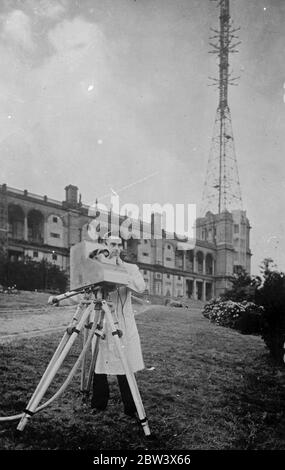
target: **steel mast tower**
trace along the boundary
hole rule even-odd
[[[8,243],[8,213],[7,194],[7,190],[6,185],[3,184],[0,188],[0,263],[2,259],[2,258],[6,256],[7,255]]]
[[[219,59],[219,78],[210,78],[219,90],[219,102],[216,115],[210,153],[207,170],[202,199],[201,216],[205,215],[208,210],[215,214],[223,212],[227,210],[230,212],[236,209],[242,209],[242,202],[238,171],[232,127],[230,109],[228,103],[228,85],[235,85],[236,78],[232,78],[229,69],[229,53],[238,52],[236,48],[241,42],[236,42],[237,36],[234,34],[241,28],[233,29],[231,20],[229,0],[210,0],[217,2],[220,10],[220,26],[219,30],[211,29],[215,34],[210,38],[210,44],[213,49],[209,52],[217,55]]]

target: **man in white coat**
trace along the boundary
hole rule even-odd
[[[109,250],[111,259],[118,263],[123,264],[130,276],[129,286],[125,287],[119,287],[114,291],[109,294],[109,300],[115,308],[114,320],[118,329],[122,331],[122,335],[121,340],[124,346],[124,350],[126,357],[133,372],[144,369],[144,363],[142,355],[140,340],[133,312],[131,300],[131,291],[138,292],[143,292],[145,289],[145,284],[137,266],[129,263],[124,263],[120,258],[120,254],[123,248],[122,241],[119,237],[110,237],[106,239],[106,244]],[[121,395],[124,407],[124,413],[131,416],[135,415],[136,409],[126,376],[117,351],[116,346],[109,324],[107,322],[104,326],[106,335],[106,340],[101,340],[93,379],[93,393],[91,401],[91,407],[98,410],[103,410],[107,407],[109,396],[109,387],[107,375],[116,375],[118,380]]]

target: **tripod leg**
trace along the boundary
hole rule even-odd
[[[84,368],[84,381],[81,381],[81,391],[84,395],[84,398],[88,398],[90,391],[90,384],[92,380],[92,374],[90,382],[90,375],[95,366],[98,352],[100,334],[99,336],[99,330],[101,330],[102,315],[102,311],[100,312],[95,308],[93,314],[93,320],[90,315],[89,325],[95,324],[96,328],[93,336],[95,340],[95,346],[91,345],[91,362],[89,368],[87,379],[87,385],[86,382],[86,357],[87,351],[84,357],[84,361],[82,365]],[[100,320],[98,320],[100,314]],[[88,332],[87,337],[88,339]]]
[[[56,393],[56,394],[43,404],[41,406],[37,407],[36,412],[37,412],[46,407],[50,404],[64,392],[67,387],[74,376],[74,375],[84,356],[90,346],[91,342],[96,331],[97,326],[96,323],[93,323],[90,333],[86,342],[78,358],[70,372],[65,382],[64,383]]]
[[[58,346],[47,367],[30,400],[30,402],[32,401],[39,392],[42,386],[45,381],[47,376],[50,372],[68,341],[70,337],[70,335],[66,332],[65,332]],[[73,321],[77,320],[77,319],[83,306],[79,305],[73,318]]]
[[[89,316],[92,306],[88,306],[84,312],[78,324],[77,328],[75,328],[73,333],[70,336],[68,341],[64,347],[56,361],[50,369],[46,375],[41,387],[38,391],[38,393],[34,394],[29,402],[24,414],[19,423],[17,429],[22,431],[27,423],[27,421],[34,413],[37,407],[47,390],[52,381],[67,355],[84,324],[87,317]]]
[[[82,359],[81,374],[81,390],[83,393],[85,389],[86,375],[86,352],[85,352]],[[89,316],[86,321],[85,326],[84,324],[83,339],[83,349],[88,339],[88,333],[89,333],[88,329],[90,324],[90,316]]]
[[[146,436],[150,436],[150,431],[148,423],[143,405],[134,374],[129,365],[126,357],[123,350],[117,330],[115,326],[113,318],[106,301],[102,300],[102,308],[111,327],[116,346],[124,369],[129,385],[136,407],[140,421],[143,427],[144,432]]]
[[[94,346],[93,344],[92,358],[89,370],[87,383],[86,392],[89,396],[91,387],[93,376],[95,369],[97,359],[99,348],[100,337],[99,335],[95,333],[96,337],[94,335],[95,342]],[[98,329],[102,329],[103,316],[103,312],[101,309],[100,314],[100,316],[98,324]]]

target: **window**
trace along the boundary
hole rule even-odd
[[[167,245],[167,249],[170,250],[171,248],[171,246],[169,245]]]
[[[55,260],[57,260],[57,256],[54,252],[52,255],[52,259]]]
[[[236,274],[240,274],[242,269],[242,266],[240,265],[237,265],[233,266],[233,272]]]
[[[56,223],[58,222],[58,218],[57,217],[53,217],[53,222]]]
[[[143,272],[144,275],[147,275],[147,271],[145,269]]]
[[[239,233],[239,225],[238,224],[234,224],[234,233]]]
[[[157,279],[161,279],[161,274],[160,273],[156,273],[155,276]]]
[[[171,261],[171,258],[170,257],[166,257],[167,262],[168,261]]]
[[[54,238],[60,238],[60,234],[56,233],[50,233],[50,236]]]
[[[170,279],[170,275],[168,274],[167,273],[167,278]]]
[[[180,281],[181,280],[181,276],[178,276],[178,280]]]
[[[149,256],[149,254],[144,252],[143,251],[143,256]]]
[[[38,251],[34,251],[33,253],[33,257],[36,257],[34,258],[38,257]]]
[[[144,244],[147,244],[148,242],[148,240],[144,240]]]

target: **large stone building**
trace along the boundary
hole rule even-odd
[[[245,211],[235,211],[231,213],[225,212],[218,215],[208,212],[205,217],[196,219],[196,245],[174,234],[172,238],[163,231],[163,236],[156,239],[154,235],[157,226],[154,214],[149,229],[149,238],[132,238],[126,242],[127,260],[138,265],[144,277],[148,293],[154,295],[179,298],[179,297],[206,300],[218,295],[230,286],[230,277],[242,266],[249,274],[251,257],[249,236],[250,226]],[[87,207],[78,198],[78,187],[70,185],[65,188],[66,196],[64,201],[57,201],[45,196],[40,196],[29,192],[11,188],[3,184],[0,188],[0,240],[11,260],[22,259],[26,256],[39,261],[44,258],[55,264],[68,273],[70,247],[77,242],[90,239],[88,227],[94,218]]]

